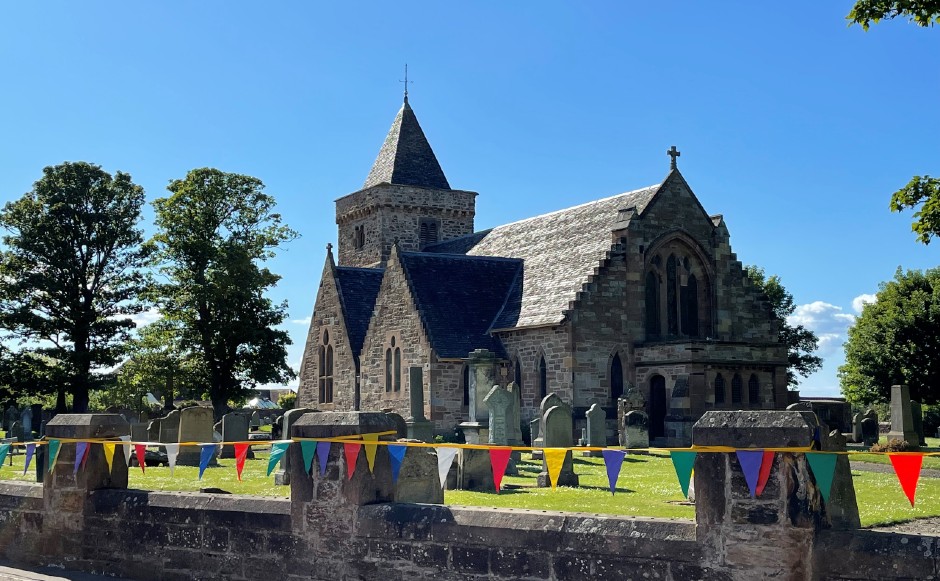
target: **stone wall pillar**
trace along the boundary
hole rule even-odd
[[[52,475],[46,473],[43,482],[43,554],[47,557],[73,557],[80,555],[84,535],[94,532],[85,533],[86,500],[91,491],[110,488],[126,489],[128,484],[128,469],[123,458],[123,448],[119,443],[116,447],[114,460],[109,471],[102,444],[91,444],[85,464],[73,477],[73,471],[77,447],[76,442],[62,442]],[[116,414],[59,414],[46,425],[46,435],[47,439],[115,439],[130,435],[130,426],[124,418]]]
[[[776,453],[768,484],[759,498],[752,498],[736,455],[732,453],[699,453],[694,468],[697,534],[706,566],[727,570],[732,579],[810,579],[814,539],[818,529],[828,525],[825,506],[803,453]],[[706,413],[693,427],[693,445],[698,446],[730,446],[736,448],[810,447],[816,425],[811,413],[795,411],[712,411]]]

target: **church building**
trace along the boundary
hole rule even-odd
[[[424,410],[436,433],[453,434],[457,425],[468,419],[471,353],[486,350],[495,360],[497,384],[517,384],[523,423],[537,416],[542,397],[554,392],[573,407],[576,420],[594,403],[605,409],[610,423],[616,418],[617,400],[627,392],[642,395],[653,442],[686,441],[688,434],[669,433],[669,418],[693,421],[711,409],[784,409],[788,403],[786,379],[787,349],[778,339],[779,322],[764,294],[748,280],[730,245],[729,232],[721,214],[707,214],[677,167],[674,147],[669,171],[663,182],[478,232],[473,224],[478,193],[451,187],[406,97],[361,189],[336,200],[338,250],[328,247],[300,371],[299,405],[324,410],[387,410],[410,416],[409,368],[420,367]]]

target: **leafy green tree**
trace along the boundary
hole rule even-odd
[[[778,339],[787,346],[788,352],[787,382],[789,387],[798,386],[800,379],[796,376],[808,377],[822,366],[822,359],[814,354],[818,347],[818,339],[814,332],[801,325],[793,325],[788,322],[788,318],[796,309],[792,294],[785,289],[777,275],[766,277],[763,269],[749,264],[744,270],[751,282],[761,289],[770,301],[774,313],[781,323]]]
[[[185,179],[172,181],[168,187],[172,195],[155,201],[157,234],[153,238],[161,273],[167,282],[155,287],[155,296],[165,318],[181,325],[183,346],[199,349],[206,371],[210,396],[217,419],[228,410],[227,401],[244,399],[247,391],[258,383],[285,382],[295,375],[286,362],[286,346],[291,343],[287,332],[276,328],[287,316],[287,302],[277,305],[264,295],[281,278],[261,264],[274,256],[279,245],[296,237],[296,233],[281,223],[280,215],[272,211],[276,201],[264,192],[262,181],[252,177],[203,168],[190,171]]]
[[[64,371],[64,380],[57,387],[57,409],[64,412],[66,388],[72,394],[74,412],[87,411],[90,390],[100,386],[106,379],[95,372],[96,368],[114,366],[120,359],[134,324],[128,316],[143,310],[138,297],[146,283],[145,265],[148,251],[142,246],[143,234],[137,227],[145,192],[125,173],[117,172],[113,177],[98,166],[83,162],[68,163],[47,167],[31,191],[18,200],[6,204],[0,213],[0,226],[9,233],[2,238],[5,246],[0,258],[0,326],[20,339],[31,351],[55,361]]]
[[[908,384],[913,399],[929,404],[940,402],[940,298],[940,267],[923,272],[916,270],[906,271],[898,267],[894,280],[881,284],[875,303],[867,304],[848,333],[848,340],[845,346],[845,364],[838,369],[842,391],[848,401],[862,405],[890,400],[890,386],[896,384]]]
[[[906,17],[912,22],[923,27],[928,27],[940,22],[940,0],[858,0],[846,18],[852,23],[861,25],[867,31],[872,23],[877,23],[881,20],[899,17]]]

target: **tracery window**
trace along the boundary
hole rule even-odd
[[[759,382],[757,377],[755,374],[751,374],[748,383],[748,400],[751,405],[760,405],[760,395]]]
[[[732,403],[738,403],[738,404],[742,402],[743,382],[741,377],[739,374],[735,373],[732,379],[731,392],[732,399]]]
[[[321,342],[318,351],[319,403],[333,403],[333,347],[329,344],[330,338],[328,330],[324,330]]]
[[[701,337],[707,328],[702,322],[708,320],[708,291],[707,276],[700,259],[685,243],[675,240],[665,245],[650,259],[644,280],[646,336],[648,340],[689,337],[694,338]]]
[[[397,344],[396,337],[392,336],[386,348],[385,357],[385,391],[390,392],[394,391],[397,392],[401,391],[401,350],[399,345]]]

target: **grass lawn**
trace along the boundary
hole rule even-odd
[[[849,459],[854,462],[868,462],[882,464],[890,464],[890,459],[887,455],[877,454],[852,454]],[[924,456],[922,468],[936,469],[940,469],[940,456]],[[928,447],[920,449],[925,452],[940,452],[940,439],[936,438],[925,438]],[[880,441],[882,443],[887,443],[887,438],[883,436]]]

